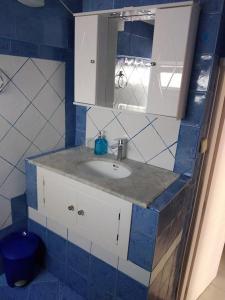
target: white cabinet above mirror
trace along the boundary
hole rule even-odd
[[[122,9],[75,14],[75,104],[100,106],[116,109],[142,112],[174,117],[180,119],[184,116],[191,71],[199,13],[199,5],[190,1],[164,5],[126,8]]]

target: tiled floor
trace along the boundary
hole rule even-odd
[[[72,290],[61,282],[51,274],[46,272],[41,272],[35,279],[35,280],[26,287],[22,288],[10,288],[7,284],[4,275],[0,276],[0,300],[82,300],[83,298],[78,295]]]
[[[225,300],[225,247],[224,250],[220,265],[217,277],[215,279],[212,283],[206,290],[198,299],[199,300]]]

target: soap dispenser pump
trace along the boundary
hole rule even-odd
[[[98,137],[95,141],[95,146],[94,153],[97,155],[102,155],[107,154],[108,150],[108,143],[103,132],[101,131],[99,131],[99,133]]]

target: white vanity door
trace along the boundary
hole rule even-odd
[[[38,168],[38,209],[41,213],[65,226],[91,241],[92,241],[115,254],[126,259],[127,258],[130,230],[132,207],[131,203],[115,196],[71,179],[65,176],[60,175],[56,173],[42,168]]]
[[[79,17],[75,17],[75,69],[75,101],[79,102],[91,104],[95,104],[96,100],[96,78],[97,66],[98,62],[97,59],[97,55],[98,39],[97,41],[98,33],[98,29],[99,15],[91,15],[93,16]]]
[[[178,7],[157,9],[156,13],[152,54],[152,62],[156,64],[151,67],[151,72],[149,84],[148,101],[148,105],[147,112],[155,114],[164,115],[178,118],[182,118],[184,111],[187,94],[194,47],[195,41],[195,36],[197,28],[198,14],[198,10],[193,8],[193,6],[184,6],[182,7]]]

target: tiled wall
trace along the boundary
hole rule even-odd
[[[11,199],[14,215],[18,209],[15,206],[14,202],[19,201],[16,197],[25,193],[25,171],[24,158],[65,147],[65,63],[49,60],[35,59],[24,57],[0,55],[0,68],[2,72],[5,84],[4,90],[0,93],[0,198],[0,230],[12,224],[11,207]]]
[[[109,142],[109,145],[115,144],[117,138],[124,137],[128,138],[129,141],[128,146],[128,158],[147,163],[168,169],[173,170],[175,159],[178,135],[180,126],[180,122],[173,118],[164,117],[144,114],[124,112],[119,112],[115,110],[107,110],[100,108],[93,107],[88,109],[87,115],[86,134],[86,143],[88,146],[92,144],[97,135],[99,130],[103,130]],[[108,151],[111,152],[110,146]]]

